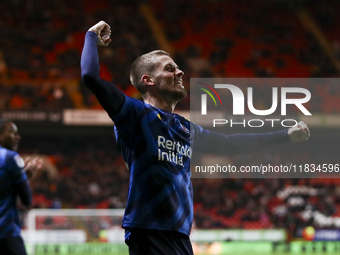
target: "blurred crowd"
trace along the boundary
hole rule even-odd
[[[335,78],[339,76],[338,62],[340,58],[339,12],[340,4],[337,0],[323,1],[312,0],[306,1],[251,1],[247,0],[233,1],[171,1],[152,0],[139,2],[148,4],[162,27],[172,48],[175,61],[185,73],[185,85],[189,90],[189,77],[274,77],[279,78],[302,77],[318,77]],[[61,110],[69,108],[86,109],[100,109],[100,105],[91,93],[81,84],[79,62],[85,34],[88,28],[100,20],[104,20],[111,25],[112,41],[109,47],[99,49],[101,64],[101,77],[113,82],[130,97],[140,97],[129,81],[129,66],[137,56],[160,47],[151,28],[140,10],[140,6],[133,1],[107,0],[77,1],[1,0],[0,7],[3,11],[0,23],[0,110]],[[322,224],[306,214],[308,210],[316,211],[327,217],[340,216],[340,192],[336,179],[193,179],[195,207],[195,227],[203,228],[286,228],[297,237],[304,226]],[[41,137],[28,136],[23,139],[22,153],[35,153],[48,155],[49,159],[58,169],[58,178],[52,178],[44,171],[33,184],[35,208],[124,208],[128,187],[129,175],[119,154],[107,137],[98,136],[90,137],[69,136]],[[340,86],[330,83],[323,86],[312,85],[308,87],[313,96],[308,109],[314,113],[339,113]],[[293,158],[298,162],[307,162],[313,160],[324,161],[318,148],[310,146],[308,151],[300,152],[293,150],[276,152],[269,161],[283,162],[287,158]],[[267,110],[272,101],[263,101],[263,98],[271,98],[269,87],[257,87],[255,92],[268,97],[256,97],[254,105]],[[315,36],[316,31],[308,30],[300,19],[306,10],[321,32],[322,38]],[[257,162],[257,155],[231,159],[236,166]],[[190,106],[188,97],[178,104],[178,110],[188,110]],[[336,163],[336,149],[326,154]],[[42,219],[42,224],[51,225],[51,219]],[[61,220],[57,224],[64,224],[72,228],[72,224]]]
[[[170,43],[175,61],[185,73],[185,85],[189,90],[189,79],[195,77],[279,77],[338,77],[339,73],[340,41],[337,31],[340,21],[336,12],[340,7],[337,1],[300,1],[293,3],[285,1],[182,1],[169,1],[151,0],[142,2],[149,5]],[[67,108],[100,108],[95,98],[81,83],[79,62],[85,34],[88,28],[100,20],[104,20],[111,25],[113,40],[108,48],[100,48],[101,76],[105,79],[112,81],[128,95],[136,98],[140,97],[129,81],[129,66],[136,57],[146,52],[163,47],[155,39],[155,35],[140,9],[140,5],[130,1],[116,1],[100,0],[95,2],[83,1],[43,3],[32,0],[5,0],[0,3],[0,9],[6,10],[0,22],[0,90],[6,92],[0,94],[0,110],[5,109],[61,110]],[[299,13],[307,10],[310,16],[320,30],[324,38],[317,37],[299,18]],[[334,88],[326,88],[319,98],[320,104],[334,100]],[[188,98],[179,103],[178,108],[188,110]],[[331,111],[339,111],[337,107],[331,106]],[[328,41],[327,46],[321,43],[322,39]]]
[[[14,1],[5,0],[0,2],[0,9],[6,10],[0,22],[0,76],[1,80],[0,85],[1,90],[6,90],[6,86],[15,87],[23,87],[23,89],[8,89],[7,97],[1,99],[1,109],[11,108],[12,101],[18,100],[11,97],[18,97],[25,103],[15,104],[14,109],[41,109],[42,105],[37,105],[36,100],[43,94],[41,90],[47,89],[47,93],[52,92],[52,101],[59,101],[58,109],[78,107],[98,108],[98,104],[90,93],[79,84],[80,74],[80,56],[84,41],[86,30],[100,20],[105,20],[111,27],[113,40],[110,47],[100,49],[101,57],[101,74],[104,79],[113,80],[115,84],[131,96],[136,94],[135,90],[130,87],[129,76],[129,66],[135,58],[143,53],[159,48],[148,25],[139,13],[137,5],[131,1],[116,1],[100,0],[95,2],[87,1],[74,1],[70,3],[59,1],[49,3],[37,1],[18,0]],[[45,105],[45,109],[51,108],[55,110],[55,105],[49,101]],[[74,80],[78,81],[76,90],[70,91],[69,87],[73,85]],[[65,104],[60,100],[70,101],[71,104]]]

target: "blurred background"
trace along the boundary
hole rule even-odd
[[[185,72],[185,85],[188,90],[192,77],[297,78],[338,78],[340,74],[340,2],[336,0],[285,1],[281,0],[219,0],[176,0],[123,1],[113,0],[79,1],[1,0],[0,5],[2,12],[0,20],[0,117],[11,119],[17,123],[22,137],[19,152],[23,155],[40,155],[44,157],[45,165],[43,170],[32,184],[34,208],[59,209],[105,209],[124,208],[129,184],[129,174],[115,144],[112,124],[91,92],[82,85],[80,78],[80,57],[86,30],[102,19],[112,27],[112,41],[109,47],[99,49],[102,78],[113,82],[130,97],[140,98],[138,93],[129,82],[129,67],[133,60],[140,55],[155,49],[163,49],[170,52],[178,66]],[[339,242],[340,192],[340,179],[334,178],[282,179],[193,179],[195,209],[194,228],[208,230],[266,230],[281,229],[286,234],[282,241],[306,240],[306,227],[312,227],[314,235],[318,229],[335,230]],[[320,144],[326,148],[331,159],[328,163],[339,164],[340,86],[336,83],[328,83],[324,86],[314,85],[308,87],[312,94],[310,110],[316,117],[309,125],[314,137],[309,146],[292,148],[283,152],[286,157],[293,157],[302,163],[323,162]],[[50,217],[42,217],[37,223],[36,229],[74,228],[76,224],[65,218],[57,221]],[[100,240],[100,222],[86,227],[93,240]],[[235,164],[246,164],[263,155],[257,154],[244,158],[227,158]],[[189,96],[177,105],[177,112],[185,114],[189,111]],[[282,151],[273,150],[270,156],[280,163]],[[335,142],[322,144],[323,137]],[[266,102],[254,102],[266,108]]]

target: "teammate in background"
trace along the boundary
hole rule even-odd
[[[31,206],[32,200],[32,193],[29,185],[28,180],[33,178],[38,170],[42,167],[42,160],[38,158],[28,158],[24,161],[16,151],[21,138],[18,132],[17,126],[12,121],[0,119],[0,254],[9,255],[23,255],[27,254],[25,248],[23,240],[20,234],[21,226],[16,204],[17,204],[17,197],[19,197],[22,204],[27,208]]]
[[[204,152],[217,153],[215,143],[224,144],[223,154],[239,154],[257,151],[275,144],[292,141],[306,141],[309,137],[309,129],[302,121],[295,127],[288,130],[258,134],[243,134],[227,135],[210,132],[178,115],[173,113],[175,106],[186,94],[182,81],[183,73],[166,52],[158,50],[143,55],[136,59],[132,65],[130,73],[130,79],[132,83],[142,95],[144,102],[128,97],[111,83],[100,78],[99,71],[99,60],[97,46],[109,46],[111,32],[110,27],[105,21],[101,21],[87,31],[81,61],[82,81],[92,91],[115,124],[116,141],[130,172],[130,182],[127,203],[122,225],[125,230],[125,240],[128,246],[130,254],[193,254],[192,248],[189,237],[193,220],[193,200],[190,168],[191,148],[196,152]]]

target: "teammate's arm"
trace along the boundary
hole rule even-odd
[[[297,126],[291,128],[286,130],[262,133],[244,133],[228,135],[223,134],[214,132],[208,132],[208,134],[201,137],[197,147],[197,144],[195,149],[199,152],[210,153],[222,155],[226,154],[231,155],[245,154],[255,152],[281,143],[288,142],[296,142],[305,141],[309,139],[310,133],[308,128],[306,124],[300,121]]]
[[[31,189],[27,180],[25,181],[23,181],[15,185],[16,194],[18,195],[23,206],[24,205],[26,207],[30,207],[32,204],[32,193]]]
[[[95,25],[88,30],[85,37],[85,41],[81,57],[81,75],[83,83],[93,92],[96,97],[103,108],[107,111],[109,115],[113,115],[117,113],[120,109],[124,102],[125,96],[123,92],[119,90],[116,86],[109,82],[101,79],[100,75],[99,58],[98,53],[97,44],[101,46],[107,46],[111,41],[110,37],[111,31],[109,25],[103,21],[101,21]]]
[[[27,157],[24,162],[25,162],[25,167],[20,171],[14,171],[15,175],[13,176],[15,185],[14,186],[16,193],[19,197],[22,204],[26,207],[30,207],[32,204],[32,192],[29,183],[30,180],[33,180],[39,170],[42,168],[43,164],[43,160],[37,157],[33,158]]]

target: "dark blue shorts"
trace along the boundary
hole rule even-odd
[[[16,237],[10,237],[2,239],[0,239],[0,254],[13,255],[27,255],[25,248],[25,246],[23,240],[20,236]]]
[[[163,255],[193,255],[192,245],[188,236],[184,234],[176,232],[168,231],[153,230],[143,229],[130,229],[126,231],[130,232],[126,241],[126,242],[129,247],[129,255]]]

